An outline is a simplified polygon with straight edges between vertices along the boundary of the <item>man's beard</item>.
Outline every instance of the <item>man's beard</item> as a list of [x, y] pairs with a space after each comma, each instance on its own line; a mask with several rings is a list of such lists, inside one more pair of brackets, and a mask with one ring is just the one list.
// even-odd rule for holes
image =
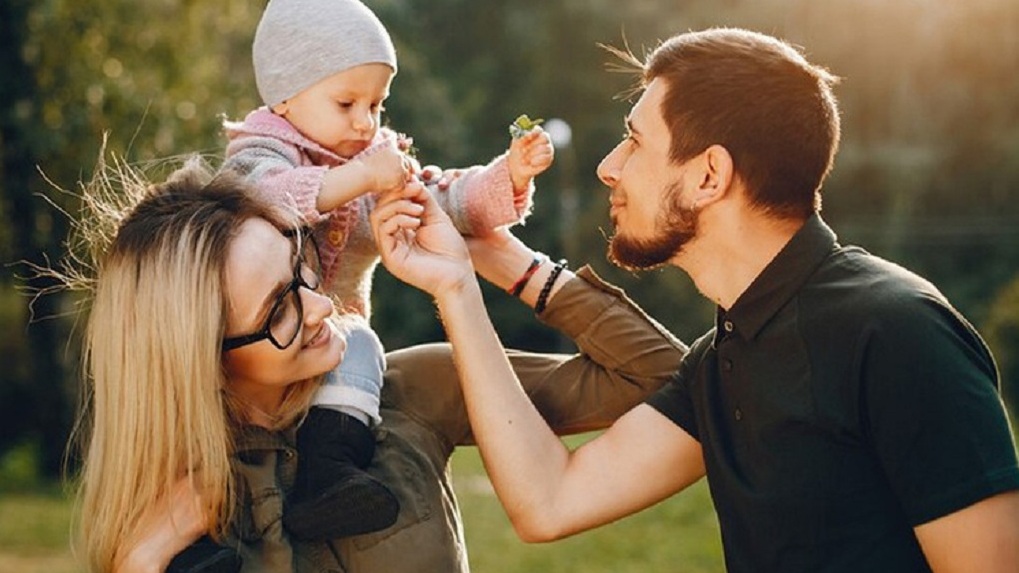
[[663, 201], [664, 214], [655, 221], [655, 236], [645, 239], [640, 239], [625, 235], [619, 232], [612, 236], [608, 248], [607, 257], [614, 264], [628, 271], [651, 270], [664, 265], [676, 255], [689, 241], [695, 237], [698, 217], [698, 209], [681, 206], [679, 196], [682, 189], [679, 183], [672, 183]]

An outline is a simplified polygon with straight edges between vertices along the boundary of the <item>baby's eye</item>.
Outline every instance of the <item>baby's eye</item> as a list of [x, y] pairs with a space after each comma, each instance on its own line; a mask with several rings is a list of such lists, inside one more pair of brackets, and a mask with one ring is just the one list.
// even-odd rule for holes
[[353, 106], [353, 102], [342, 101], [338, 101], [337, 104], [341, 109], [348, 109]]

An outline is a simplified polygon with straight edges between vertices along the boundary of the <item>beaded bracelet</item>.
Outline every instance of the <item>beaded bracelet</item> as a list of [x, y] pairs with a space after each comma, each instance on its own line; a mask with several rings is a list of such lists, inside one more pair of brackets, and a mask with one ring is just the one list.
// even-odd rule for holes
[[547, 304], [550, 293], [558, 277], [567, 266], [568, 262], [564, 259], [560, 259], [555, 265], [540, 292], [534, 308], [536, 314], [540, 314], [544, 311]]
[[506, 292], [512, 296], [516, 297], [520, 296], [530, 279], [539, 267], [542, 261], [542, 257], [536, 256], [523, 274]]

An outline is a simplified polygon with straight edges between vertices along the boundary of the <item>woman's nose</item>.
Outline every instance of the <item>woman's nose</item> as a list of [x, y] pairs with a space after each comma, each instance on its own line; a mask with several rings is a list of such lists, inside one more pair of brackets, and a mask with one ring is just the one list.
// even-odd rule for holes
[[325, 295], [317, 291], [306, 288], [301, 288], [299, 292], [302, 299], [302, 305], [304, 309], [304, 323], [312, 325], [317, 324], [334, 313], [334, 307], [332, 299]]

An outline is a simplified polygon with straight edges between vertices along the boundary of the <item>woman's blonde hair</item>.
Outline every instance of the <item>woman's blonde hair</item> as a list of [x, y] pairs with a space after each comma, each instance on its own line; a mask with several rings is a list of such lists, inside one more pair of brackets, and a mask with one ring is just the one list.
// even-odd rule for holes
[[[76, 228], [91, 255], [75, 258], [90, 271], [66, 274], [80, 285], [85, 277], [93, 296], [86, 334], [85, 357], [89, 385], [78, 434], [84, 437], [84, 460], [79, 491], [79, 538], [91, 570], [110, 571], [120, 548], [132, 543], [143, 511], [155, 503], [169, 503], [168, 494], [173, 484], [185, 476], [199, 493], [215, 536], [220, 537], [228, 527], [236, 500], [231, 468], [232, 427], [246, 421], [243, 407], [230, 394], [222, 365], [221, 342], [225, 332], [228, 300], [224, 290], [224, 268], [229, 246], [244, 221], [261, 217], [282, 228], [295, 223], [264, 202], [239, 178], [226, 172], [216, 175], [195, 158], [161, 184], [149, 185], [138, 171], [119, 162], [114, 169], [101, 165], [96, 178], [82, 190], [85, 208]], [[277, 421], [280, 428], [294, 423], [305, 411], [317, 384], [309, 379], [291, 385]]]

